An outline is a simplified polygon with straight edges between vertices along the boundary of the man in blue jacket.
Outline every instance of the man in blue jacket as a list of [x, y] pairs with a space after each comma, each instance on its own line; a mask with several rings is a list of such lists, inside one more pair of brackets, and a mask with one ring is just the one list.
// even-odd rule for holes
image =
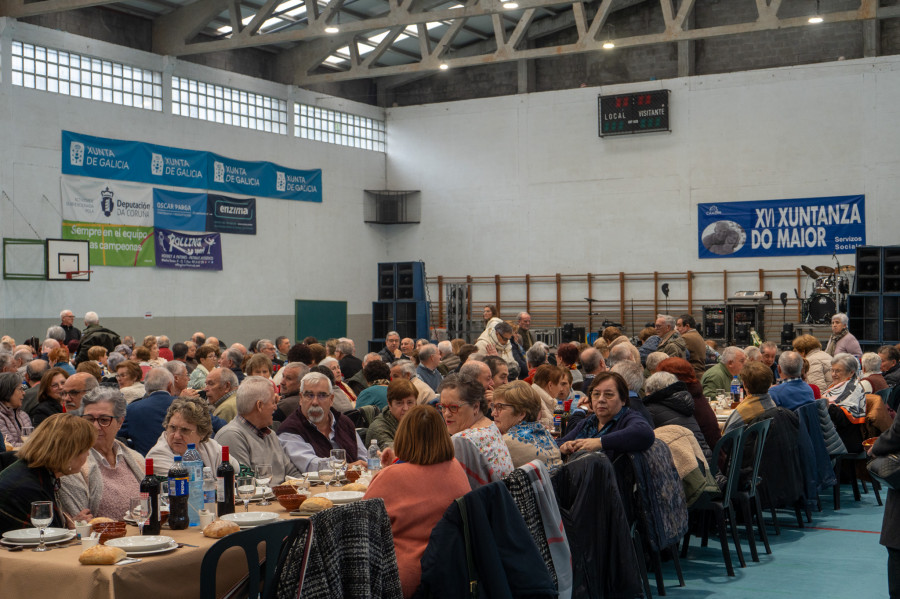
[[173, 375], [165, 368], [153, 368], [147, 374], [144, 380], [144, 384], [147, 396], [128, 405], [124, 422], [119, 432], [118, 437], [131, 440], [132, 447], [142, 455], [146, 455], [156, 443], [163, 431], [163, 422], [168, 409], [174, 398], [172, 394], [175, 388]]

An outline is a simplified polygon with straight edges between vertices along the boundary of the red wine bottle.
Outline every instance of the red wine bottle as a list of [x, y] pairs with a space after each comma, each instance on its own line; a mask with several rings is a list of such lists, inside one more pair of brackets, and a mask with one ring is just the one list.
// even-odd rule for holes
[[234, 478], [235, 474], [234, 469], [229, 461], [229, 450], [228, 446], [222, 446], [222, 460], [216, 471], [217, 484], [216, 492], [217, 515], [220, 519], [223, 515], [234, 513], [235, 509], [234, 489]]
[[147, 522], [143, 528], [143, 535], [159, 535], [161, 530], [159, 506], [160, 483], [154, 475], [153, 459], [145, 459], [146, 467], [146, 475], [140, 483], [140, 490], [141, 494], [147, 494], [149, 501], [151, 511]]

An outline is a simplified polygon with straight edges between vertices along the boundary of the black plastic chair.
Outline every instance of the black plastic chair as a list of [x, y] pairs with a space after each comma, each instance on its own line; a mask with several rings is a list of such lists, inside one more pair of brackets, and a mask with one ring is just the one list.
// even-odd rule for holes
[[[743, 445], [742, 440], [745, 428], [735, 428], [723, 435], [717, 443], [713, 451], [712, 459], [709, 463], [712, 474], [716, 475], [720, 457], [724, 455], [729, 444], [731, 449], [727, 459], [727, 482], [721, 495], [702, 506], [691, 510], [700, 513], [712, 512], [716, 519], [717, 530], [728, 575], [735, 576], [728, 541], [728, 532], [726, 524], [730, 527], [732, 537], [741, 567], [746, 567], [746, 565], [737, 531], [735, 513], [733, 506], [733, 502], [739, 483], [743, 451]], [[681, 553], [686, 558], [689, 545], [690, 531], [685, 534]], [[706, 546], [707, 536], [707, 528], [704, 523], [704, 534], [702, 545]]]
[[763, 517], [763, 512], [757, 489], [759, 478], [759, 468], [766, 439], [771, 420], [762, 419], [745, 428], [743, 435], [744, 451], [755, 450], [752, 473], [747, 489], [738, 491], [735, 495], [735, 499], [741, 507], [749, 543], [752, 561], [760, 562], [756, 546], [753, 530], [753, 519], [755, 515], [759, 532], [767, 554], [772, 554]]
[[[225, 536], [210, 547], [202, 560], [200, 574], [200, 599], [216, 599], [216, 575], [219, 559], [224, 552], [233, 547], [243, 548], [247, 562], [248, 574], [223, 596], [230, 597], [244, 589], [244, 582], [248, 584], [246, 596], [252, 599], [271, 596], [283, 546], [287, 548], [291, 544], [284, 542], [290, 537], [296, 536], [308, 528], [308, 520], [279, 520], [272, 523], [244, 530]], [[265, 560], [260, 561], [258, 545], [265, 542]]]

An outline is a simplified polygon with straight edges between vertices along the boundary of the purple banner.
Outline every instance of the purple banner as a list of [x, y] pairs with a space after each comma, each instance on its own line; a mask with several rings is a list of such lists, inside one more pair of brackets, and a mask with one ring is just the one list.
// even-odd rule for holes
[[222, 270], [221, 238], [219, 233], [193, 234], [187, 234], [165, 229], [155, 228], [155, 237], [156, 267], [161, 268], [202, 270]]

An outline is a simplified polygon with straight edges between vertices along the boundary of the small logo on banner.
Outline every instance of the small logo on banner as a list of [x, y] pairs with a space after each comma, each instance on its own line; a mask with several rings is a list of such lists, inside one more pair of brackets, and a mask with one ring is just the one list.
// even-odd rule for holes
[[164, 163], [163, 158], [160, 154], [156, 153], [152, 153], [151, 166], [151, 173], [156, 176], [163, 176]]
[[74, 141], [70, 143], [70, 163], [74, 166], [83, 166], [84, 158], [84, 147], [83, 143]]
[[114, 199], [113, 201], [114, 192], [107, 187], [101, 191], [101, 209], [105, 216], [110, 217], [113, 211], [114, 207]]
[[214, 181], [218, 183], [224, 183], [225, 168], [223, 163], [218, 161], [214, 161]]
[[712, 205], [712, 206], [708, 208], [706, 212], [706, 216], [722, 215], [722, 212], [714, 205]]
[[277, 191], [284, 192], [286, 189], [286, 180], [285, 173], [281, 171], [276, 171], [277, 179], [276, 183], [276, 187]]

